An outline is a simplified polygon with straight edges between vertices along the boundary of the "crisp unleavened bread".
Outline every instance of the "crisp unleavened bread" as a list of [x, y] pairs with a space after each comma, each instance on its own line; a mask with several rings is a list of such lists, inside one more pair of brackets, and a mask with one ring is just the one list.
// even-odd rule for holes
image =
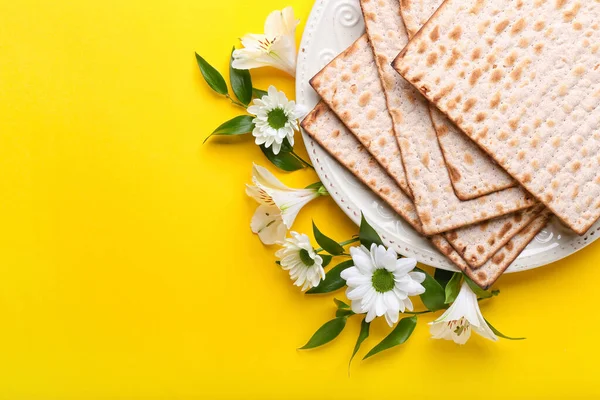
[[[431, 116], [445, 160], [453, 187], [457, 196], [462, 200], [468, 200], [508, 188], [516, 186], [516, 182], [507, 172], [503, 170], [480, 148], [451, 122], [435, 106], [430, 105]], [[401, 14], [410, 38], [418, 31], [440, 6], [443, 0], [404, 0], [399, 3], [395, 0], [387, 0], [394, 3], [392, 7], [401, 6]]]
[[503, 247], [508, 243], [510, 239], [527, 226], [538, 216], [539, 216], [545, 208], [542, 204], [535, 207], [517, 212], [510, 215], [481, 223], [476, 226], [468, 227], [444, 234], [445, 238], [467, 263], [472, 268], [476, 269], [482, 266]]
[[[347, 106], [358, 101], [368, 110], [371, 100], [385, 97], [393, 123], [393, 130], [397, 136], [407, 177], [417, 211], [423, 225], [424, 234], [431, 235], [453, 230], [533, 206], [535, 202], [527, 192], [519, 188], [512, 188], [468, 201], [462, 201], [455, 195], [429, 114], [427, 102], [414, 88], [400, 77], [389, 64], [395, 55], [401, 39], [408, 42], [398, 10], [392, 22], [393, 13], [385, 12], [382, 19], [378, 13], [364, 10], [368, 34], [372, 39], [372, 45], [377, 51], [377, 65], [375, 65], [373, 51], [365, 38], [361, 38], [313, 78], [311, 84], [352, 132], [357, 116], [356, 107]], [[385, 94], [372, 91], [362, 83], [379, 79], [380, 69]], [[368, 1], [367, 4], [379, 7], [389, 6], [389, 1]], [[362, 126], [371, 126], [369, 118], [361, 120]], [[375, 132], [380, 124], [374, 124], [371, 130]]]
[[[368, 93], [380, 93], [382, 89], [378, 77], [370, 74], [362, 75], [360, 88], [365, 92], [358, 95], [358, 86], [344, 84], [347, 95], [342, 103], [335, 100], [337, 91], [336, 81], [347, 83], [354, 78], [350, 75], [360, 73], [359, 69], [370, 69], [375, 68], [374, 63], [372, 59], [363, 58], [356, 68], [346, 71], [335, 77], [333, 81], [323, 82], [317, 91], [325, 99], [335, 99], [329, 105], [339, 110], [339, 106], [344, 106], [340, 116], [344, 123], [348, 124], [352, 131], [363, 145], [388, 172], [408, 196], [412, 196], [407, 182], [399, 148], [394, 135], [390, 116], [387, 110], [385, 99], [381, 96], [373, 96]], [[365, 34], [356, 42], [368, 47], [367, 38]], [[339, 57], [329, 64], [327, 68], [331, 68], [338, 63]], [[318, 82], [320, 78], [313, 78], [313, 82]], [[374, 65], [369, 66], [369, 62]]]
[[434, 106], [430, 104], [430, 111], [432, 119], [456, 195], [462, 200], [468, 200], [480, 197], [484, 195], [517, 186], [516, 181], [505, 171], [501, 168], [481, 149]]
[[421, 28], [433, 14], [444, 0], [400, 0], [396, 2], [400, 8], [402, 18], [409, 37], [413, 37]]
[[548, 223], [552, 215], [550, 211], [546, 209], [527, 226], [516, 235], [489, 260], [482, 266], [478, 269], [472, 269], [460, 256], [442, 235], [438, 235], [432, 239], [437, 248], [478, 285], [484, 289], [489, 289], [523, 251], [527, 246], [544, 228]]
[[418, 232], [422, 234], [422, 226], [411, 199], [399, 187], [386, 171], [379, 165], [377, 161], [358, 140], [355, 136], [351, 134], [339, 119], [324, 102], [320, 102], [303, 120], [302, 126], [306, 132], [340, 163], [388, 204]]
[[[400, 3], [396, 0], [361, 0], [361, 6], [365, 19], [365, 23], [377, 60], [380, 76], [386, 87], [385, 91], [389, 101], [399, 104], [398, 111], [400, 108], [402, 91], [401, 84], [405, 84], [389, 64], [388, 54], [392, 56], [398, 51], [398, 43], [407, 41], [399, 11]], [[539, 206], [532, 209], [528, 209], [476, 225], [472, 225], [446, 234], [445, 237], [471, 268], [479, 268], [491, 258], [514, 236], [523, 229], [543, 210], [543, 206]], [[459, 140], [463, 139], [469, 142], [471, 147], [481, 153], [481, 159], [478, 163], [478, 167], [498, 168], [477, 146], [461, 132], [455, 130]], [[411, 9], [415, 11], [432, 9], [439, 1], [417, 0], [417, 4], [413, 4]], [[416, 21], [422, 19], [423, 12], [421, 11], [412, 19]], [[461, 149], [466, 154], [473, 154], [467, 146]], [[484, 178], [489, 180], [494, 179], [495, 174], [489, 174]], [[403, 118], [398, 112], [392, 115], [394, 119]], [[452, 168], [445, 159], [450, 174], [452, 178]], [[411, 4], [411, 0], [407, 0], [403, 3]], [[484, 168], [479, 172], [486, 172]]]
[[577, 233], [584, 234], [600, 216], [600, 101], [600, 1], [486, 0], [447, 0], [392, 63], [396, 70], [411, 83], [528, 190]]
[[[384, 201], [401, 216], [417, 231], [421, 231], [421, 224], [415, 212], [411, 201], [373, 157], [360, 143], [355, 136], [350, 133], [346, 127], [324, 102], [320, 102], [307, 116], [301, 124], [307, 134], [324, 148], [331, 155]], [[518, 255], [513, 248], [504, 250], [511, 256], [497, 257], [495, 262], [487, 263], [484, 270], [487, 275], [484, 284], [492, 284], [490, 278], [499, 276], [498, 271], [504, 271]], [[435, 235], [431, 239], [435, 246], [453, 262], [462, 269], [469, 269], [468, 265], [450, 245], [442, 235]], [[478, 226], [474, 227], [483, 240], [487, 237], [493, 237], [497, 235], [492, 225], [487, 225], [486, 229], [482, 230]], [[520, 243], [523, 239], [519, 237], [520, 233], [515, 236], [513, 240]]]

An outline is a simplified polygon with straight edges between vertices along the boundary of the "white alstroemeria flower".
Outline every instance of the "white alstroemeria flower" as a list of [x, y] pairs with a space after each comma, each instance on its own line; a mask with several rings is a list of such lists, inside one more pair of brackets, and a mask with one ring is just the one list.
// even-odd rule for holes
[[299, 130], [299, 119], [306, 115], [307, 111], [306, 107], [297, 104], [293, 101], [289, 101], [284, 93], [277, 90], [274, 86], [270, 86], [268, 90], [268, 94], [259, 99], [255, 99], [253, 105], [248, 108], [247, 112], [257, 117], [253, 120], [255, 127], [252, 133], [254, 137], [257, 145], [264, 145], [272, 148], [274, 154], [279, 154], [284, 140], [287, 139], [290, 145], [294, 146], [294, 133]]
[[367, 313], [365, 322], [370, 322], [376, 317], [385, 316], [387, 323], [392, 326], [399, 321], [399, 313], [406, 310], [413, 311], [413, 305], [409, 297], [419, 295], [425, 292], [425, 288], [420, 284], [426, 279], [423, 273], [412, 271], [416, 266], [416, 260], [407, 258], [398, 259], [397, 253], [392, 249], [387, 249], [383, 246], [372, 245], [370, 251], [364, 246], [350, 248], [350, 250], [355, 266], [342, 271], [341, 277], [346, 280], [348, 287], [346, 295], [352, 302], [352, 310], [356, 313]]
[[250, 69], [269, 66], [282, 70], [294, 77], [296, 72], [296, 51], [295, 32], [300, 20], [295, 19], [292, 7], [288, 7], [281, 11], [274, 11], [266, 18], [264, 29], [264, 34], [247, 34], [241, 40], [244, 49], [235, 50], [233, 54], [233, 67], [237, 69]]
[[295, 189], [287, 187], [282, 183], [266, 168], [253, 164], [253, 185], [247, 185], [246, 193], [260, 204], [252, 219], [251, 224], [252, 231], [257, 234], [263, 243], [269, 245], [283, 242], [287, 231], [293, 224], [300, 210], [309, 202], [324, 194], [320, 189]]
[[434, 339], [439, 339], [452, 340], [458, 344], [465, 344], [470, 337], [472, 329], [481, 336], [494, 341], [498, 341], [497, 337], [490, 328], [483, 317], [480, 310], [476, 295], [471, 289], [466, 282], [463, 282], [460, 292], [455, 301], [447, 311], [439, 318], [430, 324], [430, 331]]
[[294, 282], [294, 285], [300, 287], [303, 292], [314, 287], [318, 286], [321, 280], [325, 279], [325, 272], [322, 266], [323, 262], [322, 257], [317, 254], [311, 245], [308, 236], [304, 234], [299, 234], [295, 232], [291, 232], [292, 238], [287, 238], [283, 244], [283, 247], [274, 254], [280, 259], [281, 266], [284, 270], [289, 271], [290, 277]]

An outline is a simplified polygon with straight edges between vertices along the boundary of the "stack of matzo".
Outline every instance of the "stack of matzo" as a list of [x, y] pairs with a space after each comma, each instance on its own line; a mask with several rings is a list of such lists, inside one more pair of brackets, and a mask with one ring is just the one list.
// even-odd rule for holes
[[424, 236], [481, 287], [489, 288], [547, 223], [553, 212], [577, 233], [584, 234], [600, 215], [600, 133], [597, 128], [600, 118], [600, 0], [445, 0], [360, 0], [367, 32], [311, 80], [311, 85], [323, 99], [302, 123], [306, 132]]

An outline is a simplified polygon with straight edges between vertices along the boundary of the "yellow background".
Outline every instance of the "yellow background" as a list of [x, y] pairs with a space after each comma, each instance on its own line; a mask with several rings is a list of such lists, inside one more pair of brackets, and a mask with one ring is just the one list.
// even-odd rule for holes
[[[263, 247], [248, 228], [255, 204], [243, 194], [254, 161], [270, 167], [250, 138], [214, 140], [202, 147], [202, 139], [222, 122], [241, 111], [212, 93], [203, 82], [194, 59], [195, 50], [226, 73], [230, 48], [244, 32], [262, 32], [263, 20], [271, 10], [291, 4], [305, 22], [313, 0], [277, 0], [68, 1], [0, 0], [0, 399], [100, 398], [319, 399], [458, 397], [599, 397], [597, 313], [600, 243], [552, 266], [500, 279], [501, 296], [485, 303], [483, 313], [506, 334], [527, 336], [528, 341], [491, 343], [477, 337], [463, 347], [430, 339], [426, 325], [433, 318], [424, 316], [408, 344], [362, 363], [357, 359], [348, 377], [347, 362], [358, 332], [359, 319], [351, 320], [338, 341], [310, 353], [297, 351], [320, 325], [334, 316], [333, 297], [306, 297], [292, 286], [288, 277], [274, 265], [274, 248]], [[302, 211], [294, 230], [309, 232], [311, 217], [331, 236], [344, 241], [357, 230], [330, 198], [319, 199]], [[293, 80], [272, 70], [254, 71], [255, 85], [265, 89], [271, 82], [293, 96]], [[315, 182], [314, 172], [277, 174], [292, 187]], [[389, 329], [379, 320], [359, 356], [385, 336]]]

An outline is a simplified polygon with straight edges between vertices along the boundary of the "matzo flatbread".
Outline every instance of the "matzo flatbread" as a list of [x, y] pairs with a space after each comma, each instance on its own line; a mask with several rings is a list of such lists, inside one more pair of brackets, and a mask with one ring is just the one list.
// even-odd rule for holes
[[[356, 138], [330, 109], [324, 102], [320, 102], [302, 122], [302, 126], [308, 135], [309, 135], [376, 194], [380, 196], [384, 201], [418, 231], [421, 231], [421, 224], [412, 206], [412, 202], [394, 182], [386, 172], [364, 148]], [[496, 262], [491, 262], [483, 266], [482, 271], [486, 274], [482, 284], [489, 284], [499, 276], [499, 272], [507, 268], [518, 254], [514, 255], [515, 247], [504, 249], [504, 254], [510, 254], [511, 256], [496, 257]], [[431, 240], [435, 246], [462, 270], [469, 270], [469, 266], [451, 246], [442, 235], [434, 235]], [[497, 237], [498, 233], [494, 231], [494, 225], [486, 224], [484, 231], [478, 226], [472, 227], [483, 240], [490, 237]], [[523, 239], [517, 234], [513, 241], [520, 243]], [[525, 235], [530, 235], [526, 230]]]
[[600, 72], [600, 1], [482, 0], [447, 0], [395, 60], [394, 65], [398, 71], [487, 152], [505, 169], [577, 233], [584, 234], [600, 216]]
[[[383, 96], [372, 96], [368, 93], [382, 92], [381, 84], [377, 76], [373, 77], [369, 74], [362, 74], [361, 88], [365, 92], [358, 93], [358, 85], [344, 85], [348, 97], [341, 104], [336, 100], [328, 104], [336, 109], [343, 105], [344, 109], [341, 120], [348, 125], [362, 144], [388, 172], [405, 192], [411, 197], [411, 192], [408, 186], [399, 148], [394, 136], [391, 120]], [[319, 85], [319, 94], [326, 99], [335, 98], [337, 92], [336, 81], [348, 82], [353, 78], [353, 74], [360, 73], [359, 68], [369, 70], [375, 68], [373, 59], [358, 53], [357, 58], [357, 67], [348, 70], [330, 80]], [[360, 47], [368, 47], [368, 40], [365, 34], [351, 47], [345, 52], [349, 57], [353, 49]], [[326, 68], [333, 69], [341, 57], [337, 57]], [[319, 78], [313, 78], [313, 82], [319, 80]]]
[[494, 192], [517, 186], [516, 181], [505, 171], [496, 164], [489, 156], [461, 131], [443, 114], [434, 106], [430, 104], [430, 111], [432, 119], [456, 195], [462, 200], [470, 200]]
[[409, 36], [410, 37], [414, 36], [434, 13], [443, 1], [444, 0], [400, 0], [399, 4], [402, 18]]
[[506, 216], [479, 224], [479, 230], [472, 227], [463, 228], [456, 231], [444, 234], [445, 237], [471, 268], [477, 269], [483, 265], [518, 233], [532, 222], [545, 208], [542, 204], [541, 205]]
[[302, 126], [307, 133], [354, 175], [387, 203], [418, 232], [422, 232], [422, 227], [411, 199], [399, 187], [384, 169], [379, 165], [377, 161], [352, 134], [348, 131], [346, 127], [324, 102], [320, 102], [307, 116], [302, 122]]
[[[357, 110], [361, 108], [368, 108], [371, 100], [383, 97], [381, 93], [374, 91], [363, 83], [378, 79], [380, 67], [385, 95], [390, 114], [394, 123], [393, 129], [399, 141], [405, 170], [418, 214], [421, 220], [425, 234], [432, 235], [452, 230], [533, 206], [535, 202], [527, 192], [519, 188], [513, 188], [468, 201], [461, 201], [454, 192], [430, 117], [426, 100], [391, 68], [390, 62], [402, 47], [400, 43], [408, 41], [397, 7], [394, 13], [390, 0], [382, 1], [371, 0], [363, 3], [367, 31], [377, 54], [375, 66], [373, 52], [367, 41], [361, 38], [320, 72], [311, 82], [316, 90], [352, 131], [358, 118], [362, 126], [371, 126], [368, 118], [361, 118]], [[374, 124], [370, 131], [377, 132], [379, 125]], [[354, 106], [358, 100], [359, 107]]]
[[499, 251], [487, 262], [479, 269], [473, 269], [463, 260], [449, 243], [440, 234], [433, 239], [435, 246], [479, 286], [486, 290], [490, 288], [523, 251], [527, 246], [548, 223], [551, 216], [550, 210], [545, 210], [526, 227], [514, 237]]
[[[500, 168], [490, 157], [441, 113], [435, 106], [431, 105], [430, 110], [431, 116], [456, 195], [462, 200], [468, 200], [508, 188], [513, 187], [517, 185], [513, 178], [505, 171]], [[402, 0], [401, 5], [401, 14], [411, 39], [416, 33], [441, 5], [442, 0]], [[396, 3], [396, 0], [387, 0]]]

